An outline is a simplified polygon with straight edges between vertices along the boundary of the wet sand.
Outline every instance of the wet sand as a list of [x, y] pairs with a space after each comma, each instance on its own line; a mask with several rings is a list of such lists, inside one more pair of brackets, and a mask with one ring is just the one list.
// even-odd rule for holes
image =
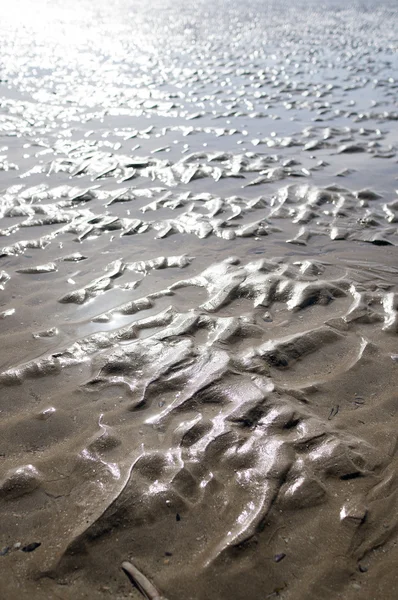
[[0, 597], [7, 599], [122, 599], [143, 597], [121, 570], [122, 561], [131, 560], [169, 600], [318, 599], [396, 599], [398, 549], [397, 385], [398, 381], [397, 11], [394, 2], [259, 2], [160, 1], [143, 6], [134, 0], [59, 3], [42, 1], [2, 7], [0, 90], [0, 412]]

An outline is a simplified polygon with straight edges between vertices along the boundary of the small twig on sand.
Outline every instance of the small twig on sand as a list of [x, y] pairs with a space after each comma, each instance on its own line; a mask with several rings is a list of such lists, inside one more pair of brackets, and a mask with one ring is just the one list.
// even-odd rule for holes
[[140, 591], [148, 600], [168, 600], [162, 596], [152, 583], [147, 579], [145, 575], [138, 570], [131, 562], [124, 561], [121, 566], [122, 569], [126, 574], [130, 580]]

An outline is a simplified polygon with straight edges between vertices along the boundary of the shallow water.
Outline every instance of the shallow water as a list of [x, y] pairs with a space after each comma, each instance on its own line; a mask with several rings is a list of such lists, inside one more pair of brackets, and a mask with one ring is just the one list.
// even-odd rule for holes
[[16, 3], [2, 8], [0, 87], [0, 342], [0, 458], [0, 587], [3, 598], [141, 598], [120, 569], [122, 561], [130, 558], [170, 600], [246, 598], [395, 598], [397, 549], [397, 407], [398, 332], [397, 61], [397, 14], [394, 2], [259, 2], [157, 1], [143, 5], [134, 0]]

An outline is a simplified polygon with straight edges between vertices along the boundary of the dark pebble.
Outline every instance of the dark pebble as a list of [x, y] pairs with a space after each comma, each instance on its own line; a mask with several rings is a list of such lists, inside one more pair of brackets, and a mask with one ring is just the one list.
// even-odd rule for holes
[[33, 543], [27, 545], [22, 548], [22, 551], [25, 552], [32, 552], [38, 548], [40, 545], [41, 547], [41, 543], [37, 542], [33, 542]]
[[286, 554], [284, 553], [279, 553], [274, 556], [274, 561], [278, 563], [279, 562], [283, 560], [286, 556]]
[[179, 513], [177, 513], [176, 516], [176, 520], [178, 523], [181, 519], [181, 517]]

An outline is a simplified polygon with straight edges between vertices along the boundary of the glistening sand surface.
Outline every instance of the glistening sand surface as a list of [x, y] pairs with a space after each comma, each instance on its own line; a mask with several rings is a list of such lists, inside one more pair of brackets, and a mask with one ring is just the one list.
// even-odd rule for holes
[[1, 7], [0, 132], [0, 411], [0, 597], [7, 599], [120, 599], [141, 597], [120, 570], [121, 561], [131, 558], [170, 600], [313, 599], [396, 599], [398, 547], [397, 394], [398, 373], [397, 16], [395, 2], [266, 2], [113, 1], [18, 2]]

